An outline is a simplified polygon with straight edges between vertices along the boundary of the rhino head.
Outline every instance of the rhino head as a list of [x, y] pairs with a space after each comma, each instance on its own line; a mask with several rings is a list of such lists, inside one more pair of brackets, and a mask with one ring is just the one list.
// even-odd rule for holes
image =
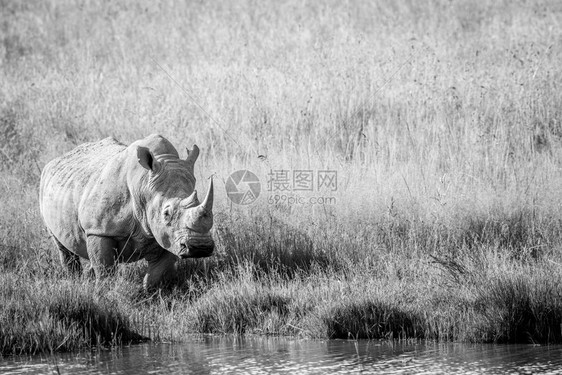
[[174, 148], [172, 153], [159, 154], [146, 147], [138, 146], [137, 151], [138, 163], [146, 170], [142, 185], [144, 201], [144, 223], [145, 231], [149, 231], [158, 243], [162, 247], [181, 258], [191, 258], [206, 257], [211, 255], [215, 245], [210, 233], [213, 223], [212, 207], [213, 203], [213, 184], [211, 179], [208, 190], [203, 202], [199, 202], [195, 189], [194, 164], [199, 154], [199, 149], [195, 144], [193, 150], [189, 151], [187, 159], [183, 160], [178, 157], [177, 153]]

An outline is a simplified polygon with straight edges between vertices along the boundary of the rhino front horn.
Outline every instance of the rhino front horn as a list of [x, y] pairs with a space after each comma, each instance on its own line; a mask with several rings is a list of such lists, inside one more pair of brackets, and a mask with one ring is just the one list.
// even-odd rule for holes
[[205, 198], [201, 205], [207, 212], [212, 212], [213, 198], [213, 180], [211, 176], [211, 179], [209, 187]]

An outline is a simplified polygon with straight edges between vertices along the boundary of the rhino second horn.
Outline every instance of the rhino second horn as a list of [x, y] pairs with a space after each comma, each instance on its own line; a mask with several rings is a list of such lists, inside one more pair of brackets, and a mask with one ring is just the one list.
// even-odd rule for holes
[[208, 212], [212, 212], [213, 198], [213, 179], [211, 178], [210, 184], [208, 189], [207, 194], [201, 206], [202, 207]]
[[196, 190], [194, 190], [192, 194], [184, 200], [185, 204], [189, 207], [193, 207], [199, 205], [199, 203]]

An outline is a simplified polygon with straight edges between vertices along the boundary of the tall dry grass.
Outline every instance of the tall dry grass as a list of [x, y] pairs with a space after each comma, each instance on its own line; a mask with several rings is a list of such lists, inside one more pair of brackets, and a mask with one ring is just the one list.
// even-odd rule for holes
[[[48, 350], [130, 339], [127, 332], [177, 341], [194, 332], [284, 334], [308, 337], [379, 338], [419, 338], [443, 340], [561, 342], [561, 172], [562, 103], [560, 57], [562, 9], [555, 1], [505, 2], [491, 1], [289, 2], [184, 3], [164, 2], [0, 2], [0, 156], [2, 179], [0, 186], [0, 264], [4, 276], [0, 330], [2, 353]], [[79, 144], [109, 136], [129, 142], [159, 131], [180, 148], [196, 143], [203, 149], [196, 173], [200, 182], [214, 173], [221, 182], [235, 169], [248, 169], [259, 175], [264, 189], [269, 171], [279, 169], [332, 169], [338, 171], [337, 205], [269, 205], [266, 192], [251, 206], [232, 206], [222, 188], [217, 189], [216, 222], [217, 254], [211, 259], [179, 264], [187, 279], [180, 286], [149, 297], [139, 291], [144, 264], [126, 266], [103, 294], [86, 280], [69, 280], [62, 271], [39, 217], [37, 199], [39, 174], [44, 163]], [[73, 320], [55, 307], [63, 300], [82, 317]], [[105, 335], [114, 323], [124, 328], [117, 336]], [[51, 323], [38, 326], [42, 316]], [[106, 318], [107, 326], [92, 323]], [[55, 325], [62, 334], [51, 335]]]

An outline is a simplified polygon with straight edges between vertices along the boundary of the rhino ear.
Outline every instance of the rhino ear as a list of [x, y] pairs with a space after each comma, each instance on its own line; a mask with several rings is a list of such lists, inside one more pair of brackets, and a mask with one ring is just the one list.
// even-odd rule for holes
[[157, 165], [158, 163], [155, 159], [153, 155], [148, 148], [140, 146], [138, 146], [137, 149], [137, 153], [138, 161], [145, 169], [153, 171], [153, 172], [157, 170]]
[[187, 150], [187, 156], [186, 161], [191, 164], [193, 165], [197, 159], [199, 155], [199, 151], [200, 151], [197, 145], [193, 145], [193, 149], [190, 151], [189, 149], [185, 149]]

